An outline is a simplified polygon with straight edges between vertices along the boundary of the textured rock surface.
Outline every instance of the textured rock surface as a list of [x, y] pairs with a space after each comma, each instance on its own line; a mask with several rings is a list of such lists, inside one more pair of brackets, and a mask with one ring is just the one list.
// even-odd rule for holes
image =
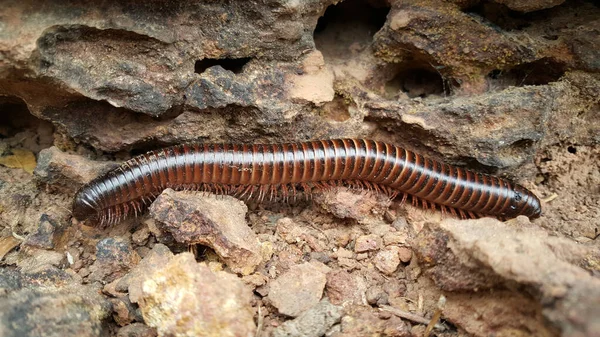
[[97, 289], [87, 286], [75, 286], [59, 291], [48, 291], [44, 292], [28, 289], [19, 290], [1, 299], [3, 304], [0, 308], [0, 335], [8, 337], [27, 336], [65, 336], [69, 335], [86, 336], [101, 336], [106, 333], [103, 327], [103, 322], [108, 316], [110, 305], [99, 293]]
[[53, 190], [71, 193], [75, 193], [78, 187], [90, 181], [99, 175], [117, 166], [117, 163], [103, 162], [95, 162], [88, 160], [80, 155], [69, 154], [60, 150], [56, 146], [40, 151], [36, 167], [34, 173], [39, 182], [49, 185]]
[[588, 334], [598, 330], [597, 318], [600, 301], [600, 281], [580, 266], [590, 263], [597, 264], [600, 258], [597, 251], [576, 244], [564, 238], [549, 237], [546, 232], [530, 224], [526, 218], [520, 217], [510, 223], [504, 223], [491, 219], [473, 220], [469, 221], [445, 220], [439, 226], [426, 228], [419, 236], [416, 246], [429, 274], [442, 289], [453, 291], [470, 291], [494, 288], [513, 288], [517, 283], [541, 303], [553, 303], [544, 307], [543, 314], [561, 330], [568, 335]]
[[139, 262], [140, 258], [137, 252], [133, 251], [128, 242], [122, 239], [109, 237], [101, 240], [96, 246], [96, 261], [90, 268], [91, 273], [90, 278], [97, 281], [103, 280], [107, 282], [111, 282], [127, 273], [127, 272]]
[[271, 336], [276, 337], [317, 337], [325, 335], [330, 328], [335, 324], [339, 322], [343, 314], [343, 308], [333, 305], [326, 301], [322, 301], [317, 304], [303, 313], [298, 317], [285, 323], [273, 331]]
[[233, 275], [223, 272], [214, 272], [204, 265], [197, 263], [192, 255], [188, 253], [183, 253], [174, 257], [159, 270], [147, 275], [142, 286], [142, 292], [139, 302], [145, 322], [149, 325], [156, 328], [160, 335], [179, 336], [253, 336], [256, 329], [250, 304], [251, 292], [240, 280]]
[[269, 297], [270, 300], [280, 313], [289, 316], [296, 317], [320, 301], [326, 282], [326, 275], [320, 269], [309, 263], [300, 264], [292, 267], [285, 273], [273, 281], [270, 286]]
[[211, 247], [233, 271], [247, 275], [253, 272], [256, 267], [262, 260], [261, 247], [255, 233], [250, 230], [246, 223], [245, 218], [247, 211], [247, 206], [234, 198], [228, 197], [217, 198], [213, 195], [204, 196], [194, 193], [176, 192], [169, 189], [160, 195], [150, 208], [150, 214], [158, 223], [162, 225], [162, 229], [171, 233], [178, 242], [188, 244], [201, 244]]

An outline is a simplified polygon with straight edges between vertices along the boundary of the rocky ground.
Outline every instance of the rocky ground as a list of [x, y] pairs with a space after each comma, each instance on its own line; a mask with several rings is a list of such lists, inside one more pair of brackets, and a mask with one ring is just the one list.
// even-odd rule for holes
[[[0, 20], [0, 336], [600, 336], [600, 48], [600, 9], [591, 1], [455, 0], [451, 1], [321, 0], [306, 1], [276, 0], [215, 2], [135, 1], [3, 1]], [[234, 198], [166, 190], [143, 216], [103, 230], [70, 218], [72, 196], [80, 186], [124, 160], [150, 149], [183, 142], [282, 142], [336, 137], [366, 137], [393, 143], [443, 161], [519, 181], [543, 199], [544, 216], [533, 221], [523, 217], [504, 222], [493, 219], [458, 220], [403, 204], [378, 194], [339, 188], [319, 193], [311, 201], [246, 203]]]

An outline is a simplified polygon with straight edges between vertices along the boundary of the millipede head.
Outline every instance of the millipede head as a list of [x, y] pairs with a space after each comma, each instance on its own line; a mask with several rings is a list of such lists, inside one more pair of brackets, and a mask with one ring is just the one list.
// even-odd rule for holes
[[509, 201], [510, 202], [508, 210], [504, 216], [507, 218], [513, 218], [519, 215], [524, 215], [532, 219], [540, 217], [542, 212], [541, 203], [538, 197], [528, 190], [520, 185], [516, 185], [512, 194]]
[[97, 219], [98, 215], [98, 211], [94, 206], [95, 202], [91, 199], [89, 193], [87, 193], [83, 190], [80, 190], [76, 195], [73, 201], [72, 209], [72, 213], [73, 217], [80, 221], [91, 219]]

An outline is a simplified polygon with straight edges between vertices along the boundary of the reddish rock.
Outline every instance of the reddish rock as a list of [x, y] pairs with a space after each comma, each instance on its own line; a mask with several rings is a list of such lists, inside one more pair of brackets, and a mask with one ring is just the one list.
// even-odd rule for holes
[[355, 244], [354, 251], [358, 253], [377, 250], [381, 247], [382, 243], [381, 239], [378, 235], [372, 234], [368, 234], [370, 235], [365, 235], [361, 236], [356, 239]]
[[360, 305], [365, 303], [366, 281], [359, 273], [350, 273], [343, 270], [336, 270], [327, 274], [326, 293], [332, 304], [339, 305], [357, 304]]

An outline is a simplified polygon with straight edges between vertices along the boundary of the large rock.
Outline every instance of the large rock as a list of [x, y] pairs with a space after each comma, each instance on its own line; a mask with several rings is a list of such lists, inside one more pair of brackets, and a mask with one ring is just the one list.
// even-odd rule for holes
[[237, 199], [227, 196], [203, 195], [196, 193], [177, 192], [167, 188], [150, 207], [150, 215], [158, 222], [161, 229], [170, 233], [178, 242], [188, 244], [202, 244], [212, 248], [234, 272], [246, 275], [251, 274], [262, 260], [261, 247], [255, 233], [247, 226], [245, 218], [247, 211], [247, 206]]
[[12, 293], [2, 298], [2, 306], [0, 306], [0, 335], [7, 337], [32, 336], [62, 337], [75, 335], [84, 337], [103, 336], [107, 332], [103, 324], [104, 320], [109, 317], [110, 309], [110, 303], [99, 294], [99, 290], [90, 286], [74, 286], [55, 291], [43, 291], [28, 289], [23, 289]]
[[250, 304], [251, 292], [239, 278], [225, 272], [213, 272], [206, 265], [196, 263], [193, 255], [189, 253], [183, 253], [174, 257], [162, 268], [146, 276], [143, 282], [141, 296], [138, 300], [145, 322], [150, 326], [155, 327], [160, 335], [177, 336], [222, 336], [249, 337], [254, 335], [256, 329], [253, 319], [253, 311]]
[[489, 218], [465, 221], [447, 219], [439, 225], [429, 226], [421, 233], [414, 245], [430, 276], [442, 289], [452, 291], [481, 291], [485, 289], [524, 289], [541, 303], [545, 303], [543, 315], [567, 336], [578, 336], [598, 331], [598, 322], [596, 318], [600, 313], [600, 280], [590, 275], [589, 271], [583, 269], [580, 265], [597, 265], [600, 260], [598, 252], [592, 248], [579, 245], [567, 239], [549, 236], [545, 231], [533, 225], [525, 217], [520, 217], [510, 223], [505, 223]]

